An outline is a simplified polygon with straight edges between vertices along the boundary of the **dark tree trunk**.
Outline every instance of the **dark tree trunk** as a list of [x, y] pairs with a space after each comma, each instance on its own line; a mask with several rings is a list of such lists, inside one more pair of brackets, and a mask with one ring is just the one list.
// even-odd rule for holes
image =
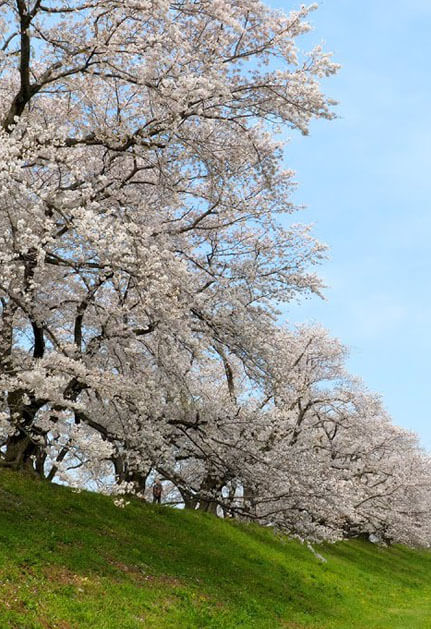
[[150, 473], [150, 469], [148, 472], [136, 471], [128, 471], [126, 475], [125, 481], [133, 484], [134, 492], [138, 493], [143, 499], [145, 491], [147, 479]]
[[196, 498], [189, 495], [182, 491], [180, 492], [183, 500], [185, 508], [191, 510], [195, 510], [198, 504], [198, 500]]
[[146, 482], [151, 470], [143, 471], [130, 470], [129, 466], [122, 455], [117, 454], [112, 457], [116, 479], [118, 484], [123, 483], [121, 482], [133, 483], [133, 493], [140, 494], [143, 498], [146, 486]]
[[20, 431], [18, 434], [11, 436], [7, 439], [5, 455], [3, 461], [4, 466], [16, 471], [20, 470], [30, 472], [35, 475], [42, 475], [42, 469], [35, 467], [35, 458], [37, 457], [39, 448], [38, 445], [33, 442], [28, 435]]
[[231, 481], [228, 487], [228, 495], [224, 501], [227, 506], [222, 506], [223, 514], [224, 518], [234, 517], [234, 512], [228, 507], [232, 507], [233, 502], [234, 502], [237, 489], [236, 481]]
[[257, 515], [256, 496], [256, 491], [254, 487], [250, 484], [245, 483], [243, 487], [243, 495], [244, 509], [251, 517], [255, 517]]
[[201, 486], [201, 490], [203, 495], [204, 496], [199, 498], [199, 505], [198, 509], [202, 511], [208, 512], [217, 515], [218, 500], [212, 499], [207, 494], [218, 494], [221, 490], [223, 483], [218, 477], [214, 475], [209, 472], [206, 477], [205, 477]]
[[24, 470], [32, 473], [37, 476], [44, 477], [45, 450], [42, 444], [46, 436], [39, 430], [36, 430], [33, 425], [37, 413], [46, 401], [33, 399], [29, 404], [23, 404], [24, 392], [19, 390], [10, 392], [8, 396], [8, 403], [11, 417], [18, 418], [13, 423], [16, 429], [15, 434], [9, 436], [6, 442], [4, 456], [1, 461], [1, 465], [9, 468], [13, 470]]

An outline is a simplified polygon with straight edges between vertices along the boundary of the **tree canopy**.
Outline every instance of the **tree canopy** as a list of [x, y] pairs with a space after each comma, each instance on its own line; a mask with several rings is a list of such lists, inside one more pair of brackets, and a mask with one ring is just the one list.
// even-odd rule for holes
[[100, 482], [111, 474], [126, 491], [144, 492], [148, 475], [155, 472], [170, 482], [184, 504], [272, 523], [307, 537], [336, 537], [365, 531], [414, 542], [428, 539], [421, 528], [429, 502], [429, 461], [410, 434], [392, 426], [379, 400], [344, 371], [345, 349], [318, 326], [292, 329], [277, 324], [277, 305], [323, 290], [313, 267], [324, 258], [326, 247], [314, 239], [308, 226], [286, 223], [296, 209], [290, 200], [294, 174], [284, 168], [279, 129], [287, 126], [306, 134], [312, 118], [333, 118], [333, 102], [323, 94], [319, 81], [339, 68], [320, 46], [304, 53], [297, 40], [310, 29], [307, 18], [314, 5], [284, 14], [257, 0], [67, 0], [7, 0], [0, 3], [0, 245], [1, 351], [0, 464], [12, 468], [27, 468], [49, 478], [89, 476]]

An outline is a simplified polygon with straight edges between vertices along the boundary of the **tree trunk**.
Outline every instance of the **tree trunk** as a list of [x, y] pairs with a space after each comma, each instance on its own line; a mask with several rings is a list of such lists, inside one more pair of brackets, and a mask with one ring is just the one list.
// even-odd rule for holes
[[6, 444], [6, 450], [2, 465], [16, 471], [20, 470], [30, 472], [35, 475], [43, 476], [43, 473], [39, 464], [36, 469], [34, 463], [35, 459], [38, 455], [40, 450], [39, 446], [32, 441], [28, 435], [20, 431], [19, 433], [8, 438]]
[[250, 483], [244, 483], [243, 490], [243, 499], [244, 509], [251, 517], [255, 517], [257, 514], [256, 499], [255, 501], [256, 493], [255, 489]]
[[138, 493], [143, 499], [146, 487], [146, 482], [151, 470], [146, 472], [142, 471], [130, 470], [129, 466], [122, 455], [117, 454], [112, 457], [116, 479], [118, 484], [123, 483], [121, 482], [133, 483], [133, 493]]
[[[203, 495], [208, 494], [212, 494], [217, 493], [221, 491], [222, 483], [217, 476], [213, 475], [209, 472], [202, 482], [201, 489]], [[211, 513], [217, 515], [218, 502], [210, 498], [204, 497], [199, 498], [199, 510]]]
[[12, 424], [16, 430], [15, 434], [9, 436], [6, 442], [4, 456], [1, 462], [2, 466], [15, 470], [24, 470], [32, 473], [37, 476], [44, 477], [44, 464], [45, 460], [43, 447], [38, 441], [45, 439], [45, 435], [41, 431], [34, 428], [33, 424], [37, 413], [44, 404], [43, 400], [33, 400], [27, 404], [23, 403], [24, 395], [23, 391], [17, 390], [8, 393], [8, 403], [11, 417], [16, 418]]
[[198, 500], [196, 498], [189, 495], [182, 491], [180, 491], [181, 495], [182, 498], [184, 503], [185, 509], [194, 510], [195, 510], [198, 504]]

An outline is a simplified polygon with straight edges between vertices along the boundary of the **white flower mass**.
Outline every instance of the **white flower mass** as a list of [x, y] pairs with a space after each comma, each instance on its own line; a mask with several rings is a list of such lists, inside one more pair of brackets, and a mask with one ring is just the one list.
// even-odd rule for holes
[[0, 383], [0, 466], [30, 471], [80, 488], [94, 482], [101, 491], [117, 482], [116, 495], [134, 492], [141, 496], [154, 474], [169, 482], [170, 493], [186, 506], [258, 521], [310, 540], [332, 539], [369, 534], [380, 540], [425, 545], [430, 543], [431, 466], [414, 435], [391, 424], [380, 399], [344, 370], [346, 348], [318, 325], [291, 328], [277, 324], [277, 306], [323, 290], [314, 267], [325, 258], [327, 248], [313, 237], [310, 227], [299, 224], [284, 229], [280, 222], [297, 210], [290, 200], [294, 174], [283, 167], [283, 147], [276, 130], [286, 126], [306, 134], [312, 118], [334, 118], [333, 103], [322, 93], [319, 81], [339, 68], [320, 46], [307, 53], [298, 48], [298, 39], [311, 28], [306, 18], [315, 5], [286, 14], [272, 10], [259, 0], [32, 0], [0, 2]]

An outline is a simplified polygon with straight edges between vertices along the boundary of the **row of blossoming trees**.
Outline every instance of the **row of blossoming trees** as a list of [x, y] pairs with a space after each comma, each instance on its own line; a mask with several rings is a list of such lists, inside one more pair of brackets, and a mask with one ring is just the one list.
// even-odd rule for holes
[[320, 280], [311, 270], [326, 254], [304, 225], [282, 226], [295, 210], [289, 198], [293, 174], [282, 167], [282, 145], [277, 139], [278, 128], [287, 126], [305, 133], [312, 118], [332, 118], [331, 103], [321, 92], [318, 81], [338, 68], [319, 46], [306, 55], [297, 48], [297, 39], [309, 30], [307, 6], [286, 15], [269, 9], [259, 0], [5, 0], [0, 2], [0, 314], [0, 465], [74, 483], [117, 481], [121, 487], [143, 494], [149, 475], [156, 473], [171, 482], [184, 505], [256, 519], [307, 538], [324, 539], [375, 532], [381, 539], [425, 544], [430, 541], [431, 465], [412, 435], [392, 425], [379, 400], [344, 371], [345, 348], [318, 327], [287, 328], [277, 324], [277, 305], [321, 290]]

